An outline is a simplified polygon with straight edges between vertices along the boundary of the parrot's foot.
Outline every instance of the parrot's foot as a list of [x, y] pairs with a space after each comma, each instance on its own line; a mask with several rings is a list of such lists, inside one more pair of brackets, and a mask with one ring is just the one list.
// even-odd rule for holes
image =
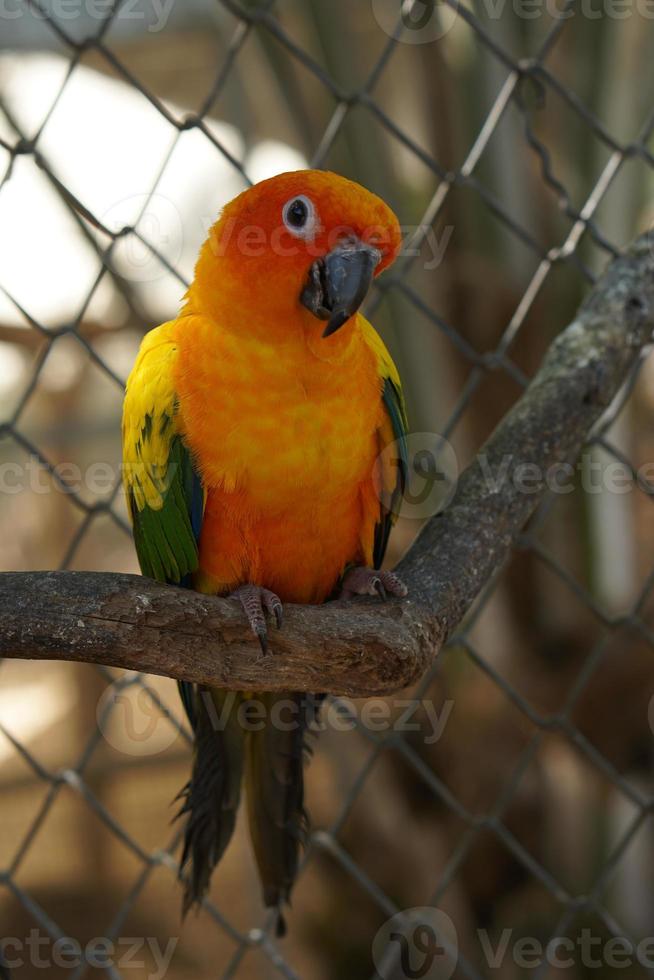
[[389, 594], [401, 598], [407, 595], [408, 589], [396, 574], [388, 570], [382, 571], [360, 566], [351, 569], [345, 574], [341, 588], [340, 597], [348, 599], [358, 595], [378, 595], [385, 601]]
[[232, 591], [229, 597], [240, 601], [252, 630], [257, 637], [264, 655], [268, 653], [268, 643], [266, 617], [265, 612], [269, 613], [275, 617], [277, 628], [281, 628], [283, 620], [283, 606], [281, 600], [274, 592], [259, 586], [251, 584], [245, 584]]

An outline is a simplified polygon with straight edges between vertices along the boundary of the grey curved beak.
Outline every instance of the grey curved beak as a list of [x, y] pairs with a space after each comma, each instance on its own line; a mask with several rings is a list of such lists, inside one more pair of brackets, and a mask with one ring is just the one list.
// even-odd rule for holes
[[326, 255], [312, 264], [308, 281], [301, 294], [299, 301], [317, 317], [328, 321], [322, 336], [327, 337], [337, 331], [360, 307], [370, 288], [375, 271], [381, 259], [381, 251], [356, 239], [348, 239], [338, 245]]

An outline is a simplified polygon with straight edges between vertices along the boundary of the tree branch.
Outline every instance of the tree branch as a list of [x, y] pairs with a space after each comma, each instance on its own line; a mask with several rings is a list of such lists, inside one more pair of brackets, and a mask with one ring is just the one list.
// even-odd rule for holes
[[505, 559], [522, 528], [547, 490], [544, 478], [535, 491], [526, 492], [521, 477], [538, 472], [542, 476], [577, 457], [593, 425], [610, 404], [654, 330], [654, 256], [650, 235], [644, 235], [610, 265], [581, 307], [574, 322], [555, 340], [534, 380], [462, 476], [450, 508], [431, 519], [397, 569], [410, 589], [409, 599], [382, 604], [374, 601], [335, 602], [320, 606], [287, 606], [283, 630], [271, 629], [271, 654], [263, 659], [236, 602], [155, 583], [139, 576], [100, 573], [44, 572], [6, 573], [0, 576], [0, 657], [71, 660], [117, 666], [240, 690], [303, 690], [362, 696], [387, 693], [409, 685], [420, 676], [487, 581]]

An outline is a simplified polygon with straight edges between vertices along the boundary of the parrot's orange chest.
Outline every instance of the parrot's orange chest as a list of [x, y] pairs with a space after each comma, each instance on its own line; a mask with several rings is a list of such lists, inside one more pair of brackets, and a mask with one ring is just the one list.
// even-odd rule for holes
[[330, 358], [329, 339], [313, 347], [300, 335], [275, 344], [219, 332], [211, 322], [193, 318], [192, 330], [179, 329], [179, 352], [175, 381], [182, 429], [206, 488], [207, 498], [200, 547], [200, 587], [223, 592], [246, 580], [274, 589], [285, 601], [323, 601], [348, 562], [370, 560], [365, 553], [366, 505], [378, 451], [377, 436], [381, 415], [380, 383], [371, 351], [354, 326]]

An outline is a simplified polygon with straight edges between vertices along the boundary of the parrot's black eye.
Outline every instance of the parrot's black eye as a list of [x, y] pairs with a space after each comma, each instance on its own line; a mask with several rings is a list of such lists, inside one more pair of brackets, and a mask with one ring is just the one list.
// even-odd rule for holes
[[316, 217], [315, 208], [309, 198], [302, 195], [293, 198], [284, 204], [282, 215], [285, 226], [291, 233], [298, 237], [310, 237], [316, 229]]
[[306, 203], [301, 199], [295, 199], [290, 205], [286, 212], [286, 216], [287, 222], [295, 228], [302, 228], [306, 223], [308, 215], [308, 209]]

